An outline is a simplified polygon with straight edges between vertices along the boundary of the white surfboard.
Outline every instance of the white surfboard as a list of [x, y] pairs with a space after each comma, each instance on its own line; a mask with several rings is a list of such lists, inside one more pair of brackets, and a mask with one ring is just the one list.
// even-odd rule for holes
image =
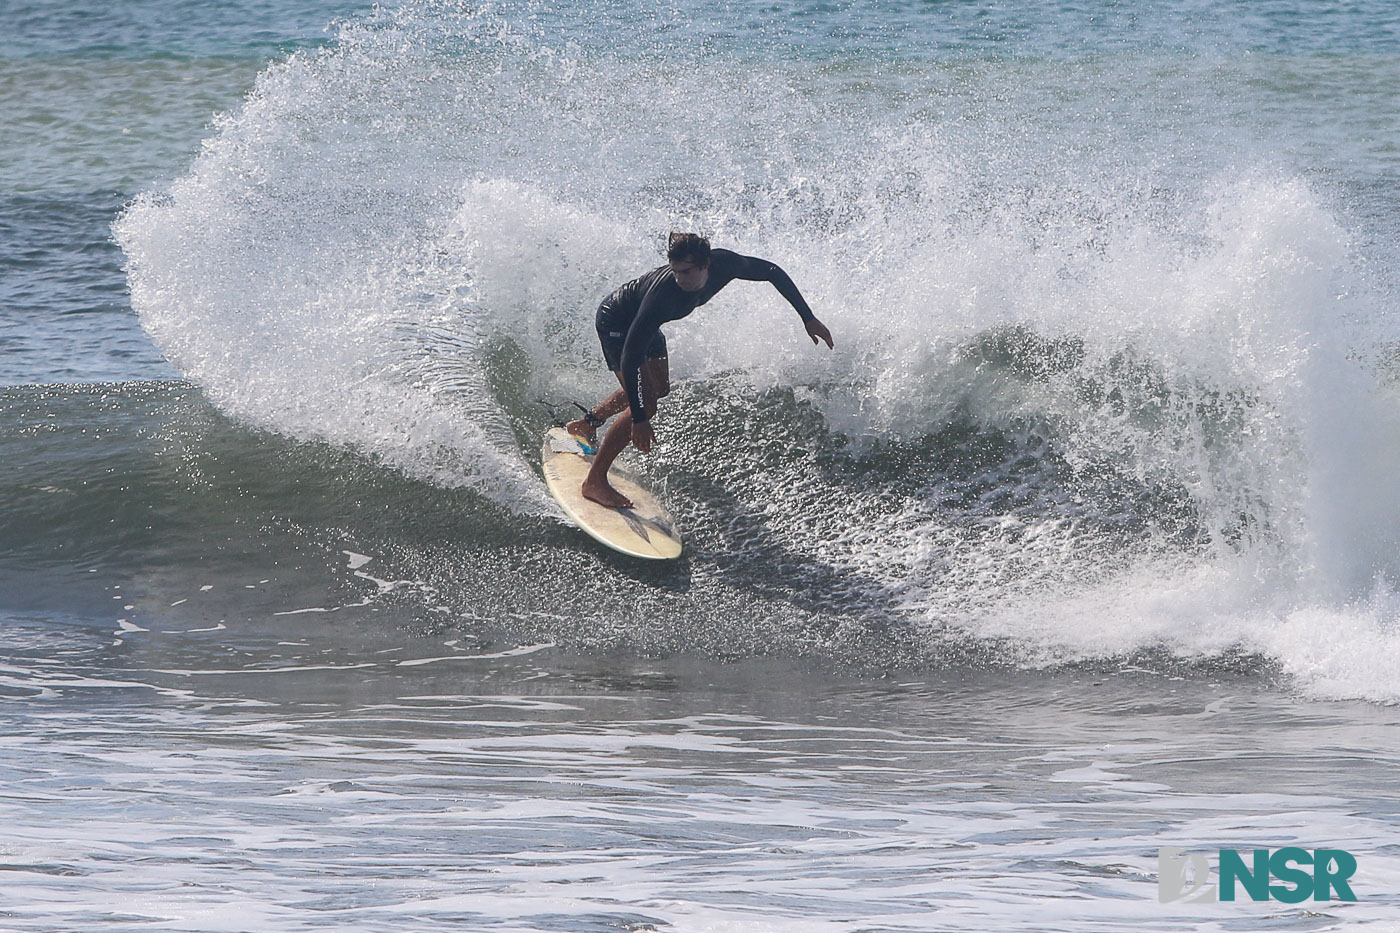
[[548, 489], [567, 515], [579, 528], [604, 545], [630, 556], [651, 559], [675, 559], [682, 553], [682, 542], [674, 520], [652, 494], [641, 485], [637, 477], [624, 467], [615, 462], [609, 472], [609, 482], [632, 502], [635, 507], [628, 509], [607, 507], [582, 497], [581, 487], [594, 458], [581, 440], [571, 435], [561, 427], [550, 428], [545, 436], [542, 451], [542, 467]]

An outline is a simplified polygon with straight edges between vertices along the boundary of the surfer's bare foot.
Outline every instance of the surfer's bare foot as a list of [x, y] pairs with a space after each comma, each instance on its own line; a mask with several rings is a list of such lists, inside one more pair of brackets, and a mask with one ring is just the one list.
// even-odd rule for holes
[[582, 485], [582, 493], [585, 498], [608, 507], [619, 508], [632, 508], [634, 504], [605, 481], [598, 483], [586, 482]]
[[590, 425], [586, 419], [581, 418], [568, 422], [565, 426], [565, 430], [571, 435], [582, 438], [592, 445], [595, 443], [596, 439], [597, 430], [594, 426]]

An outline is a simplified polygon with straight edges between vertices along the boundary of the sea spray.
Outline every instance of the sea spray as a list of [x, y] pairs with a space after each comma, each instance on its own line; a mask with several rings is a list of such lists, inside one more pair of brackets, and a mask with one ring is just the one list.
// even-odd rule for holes
[[765, 285], [740, 283], [669, 331], [678, 390], [660, 419], [662, 446], [646, 463], [694, 524], [724, 529], [707, 539], [720, 566], [820, 575], [841, 607], [914, 626], [925, 640], [985, 639], [1001, 663], [1045, 663], [1164, 650], [1181, 658], [1258, 651], [1309, 682], [1339, 675], [1323, 661], [1315, 671], [1277, 636], [1310, 612], [1376, 618], [1356, 652], [1392, 651], [1384, 591], [1394, 573], [1394, 410], [1359, 347], [1392, 339], [1357, 271], [1346, 225], [1318, 186], [1241, 138], [1192, 128], [1224, 104], [1167, 71], [1162, 106], [1131, 114], [1091, 96], [1134, 62], [1019, 61], [1011, 70], [863, 58], [815, 68], [798, 53], [757, 57], [678, 42], [664, 30], [633, 43], [610, 42], [605, 23], [564, 42], [541, 19], [414, 2], [344, 26], [335, 47], [270, 65], [243, 108], [224, 119], [184, 178], [133, 203], [118, 224], [136, 310], [165, 355], [235, 419], [296, 438], [331, 441], [443, 486], [465, 486], [524, 519], [553, 512], [532, 467], [538, 396], [596, 398], [612, 389], [591, 331], [591, 312], [610, 289], [656, 264], [667, 229], [700, 229], [718, 244], [779, 261], [793, 276], [838, 340], [835, 353], [814, 352], [790, 311]]

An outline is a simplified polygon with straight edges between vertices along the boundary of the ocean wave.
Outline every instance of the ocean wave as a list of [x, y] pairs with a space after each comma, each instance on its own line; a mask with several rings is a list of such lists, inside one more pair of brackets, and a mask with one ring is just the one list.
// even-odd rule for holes
[[[1340, 214], [1305, 177], [1206, 137], [1179, 159], [1154, 149], [1176, 117], [1135, 138], [1132, 120], [1100, 138], [1084, 120], [1053, 129], [1054, 108], [977, 71], [915, 74], [892, 89], [875, 60], [821, 73], [665, 45], [616, 52], [555, 41], [544, 26], [448, 4], [411, 4], [344, 26], [336, 46], [270, 66], [243, 107], [223, 120], [186, 176], [133, 202], [117, 225], [136, 311], [165, 356], [220, 410], [246, 426], [354, 452], [439, 489], [462, 489], [536, 529], [555, 514], [533, 469], [534, 439], [547, 419], [534, 398], [590, 400], [610, 388], [592, 336], [591, 311], [610, 288], [660, 262], [659, 239], [672, 227], [701, 229], [721, 245], [774, 259], [789, 270], [838, 339], [836, 353], [813, 352], [790, 311], [764, 286], [739, 284], [671, 331], [677, 390], [662, 412], [660, 449], [644, 466], [664, 487], [693, 540], [690, 572], [707, 578], [675, 611], [655, 610], [666, 585], [610, 567], [589, 611], [500, 580], [521, 557], [475, 554], [475, 567], [399, 541], [401, 559], [479, 616], [525, 604], [563, 641], [747, 653], [785, 644], [798, 653], [887, 640], [896, 662], [967, 643], [1007, 664], [1057, 664], [1162, 651], [1177, 659], [1256, 652], [1329, 692], [1390, 697], [1398, 687], [1373, 672], [1353, 679], [1291, 634], [1339, 611], [1358, 626], [1355, 651], [1390, 651], [1389, 583], [1397, 576], [1396, 407], [1369, 349], [1390, 342]], [[568, 590], [597, 560], [554, 555], [543, 579]]]

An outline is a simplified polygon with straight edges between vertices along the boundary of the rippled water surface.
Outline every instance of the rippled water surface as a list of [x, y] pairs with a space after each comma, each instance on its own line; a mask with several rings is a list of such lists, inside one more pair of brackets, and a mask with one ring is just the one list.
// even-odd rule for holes
[[[944, 673], [872, 679], [798, 670], [777, 660], [731, 664], [582, 657], [545, 645], [471, 645], [402, 633], [393, 638], [365, 615], [282, 642], [262, 633], [119, 629], [119, 645], [95, 646], [96, 632], [74, 632], [62, 651], [47, 643], [54, 621], [17, 621], [8, 628], [4, 692], [16, 700], [4, 732], [4, 914], [8, 929], [439, 929], [919, 930], [1312, 929], [1385, 921], [1396, 912], [1393, 787], [1395, 715], [1372, 706], [1296, 704], [1246, 676], [1169, 677], [1123, 670], [1044, 675]], [[1161, 905], [1156, 900], [1156, 848], [1250, 847], [1343, 845], [1359, 855], [1356, 904]]]

